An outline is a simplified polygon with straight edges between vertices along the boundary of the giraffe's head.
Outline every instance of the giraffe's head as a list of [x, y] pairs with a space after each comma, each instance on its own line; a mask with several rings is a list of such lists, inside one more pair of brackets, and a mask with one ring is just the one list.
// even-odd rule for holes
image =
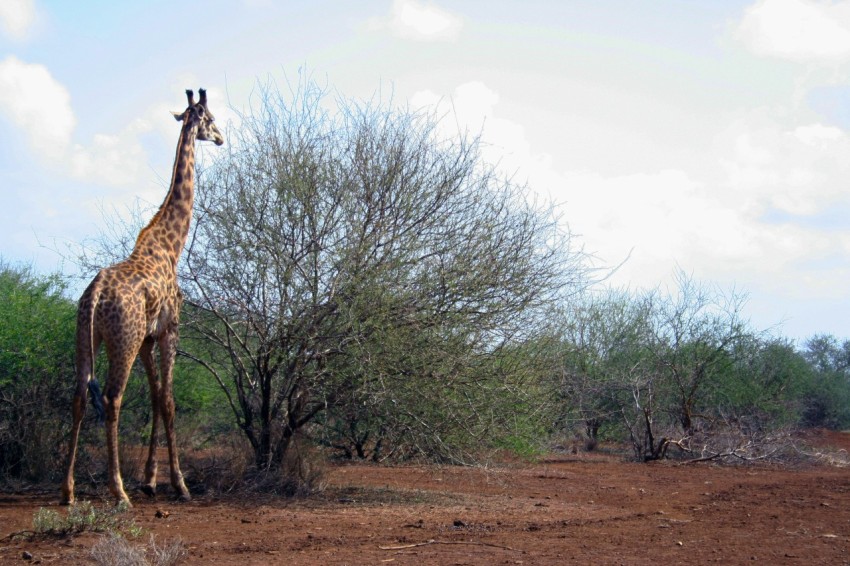
[[206, 89], [199, 89], [200, 99], [197, 103], [194, 100], [194, 94], [192, 90], [187, 90], [188, 108], [182, 113], [173, 113], [176, 120], [186, 123], [197, 123], [197, 140], [211, 141], [218, 145], [222, 145], [224, 141], [223, 137], [215, 124], [214, 117], [207, 107]]

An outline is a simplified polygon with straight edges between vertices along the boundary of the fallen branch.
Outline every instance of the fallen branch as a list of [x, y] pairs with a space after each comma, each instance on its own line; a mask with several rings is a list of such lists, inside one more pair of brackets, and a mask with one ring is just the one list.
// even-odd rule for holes
[[29, 530], [23, 530], [21, 531], [13, 532], [2, 538], [0, 540], [5, 541], [13, 541], [19, 538], [32, 539], [44, 533], [40, 533], [35, 531]]
[[430, 539], [430, 540], [418, 543], [414, 543], [394, 546], [379, 546], [378, 548], [382, 550], [401, 550], [437, 544], [452, 545], [472, 545], [492, 547], [517, 552], [525, 552], [525, 551], [506, 546], [477, 541], [441, 541]]
[[[750, 441], [747, 445], [724, 452], [720, 452], [708, 453], [708, 450], [704, 447], [702, 453], [706, 455], [681, 462], [679, 465], [684, 465], [711, 461], [723, 458], [723, 459], [734, 458], [746, 462], [754, 462], [766, 460], [773, 456], [779, 449], [775, 449], [768, 451], [761, 455], [749, 456], [745, 455], [748, 450], [754, 445]], [[690, 450], [687, 450], [686, 453], [694, 453]]]

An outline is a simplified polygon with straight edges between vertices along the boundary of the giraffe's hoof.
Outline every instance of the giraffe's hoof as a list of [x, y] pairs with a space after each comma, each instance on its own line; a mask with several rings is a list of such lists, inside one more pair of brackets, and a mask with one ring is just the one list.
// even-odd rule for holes
[[178, 497], [178, 501], [183, 502], [190, 502], [192, 499], [191, 495], [187, 492], [185, 493], [180, 493]]
[[59, 504], [62, 506], [67, 506], [71, 505], [75, 503], [75, 496], [74, 489], [73, 485], [63, 485], [61, 491], [61, 495]]
[[148, 485], [143, 485], [139, 488], [144, 494], [150, 498], [154, 498], [156, 494], [155, 487]]

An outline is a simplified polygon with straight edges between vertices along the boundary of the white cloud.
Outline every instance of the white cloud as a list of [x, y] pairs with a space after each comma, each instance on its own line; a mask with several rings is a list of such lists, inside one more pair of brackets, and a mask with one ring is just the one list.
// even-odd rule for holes
[[456, 39], [459, 35], [464, 24], [460, 17], [439, 7], [435, 4], [426, 0], [421, 2], [417, 0], [394, 0], [389, 16], [382, 18], [373, 18], [369, 20], [369, 28], [375, 30], [388, 30], [394, 35], [401, 38], [422, 41], [450, 41]]
[[7, 36], [15, 40], [21, 40], [26, 38], [36, 18], [34, 0], [3, 0], [0, 4], [0, 22]]
[[757, 55], [770, 56], [801, 62], [811, 62], [828, 64], [841, 63], [850, 60], [850, 2], [844, 1], [835, 2], [812, 0], [760, 0], [746, 10], [737, 30], [739, 38]]
[[71, 174], [76, 178], [93, 180], [109, 185], [122, 185], [139, 181], [146, 162], [146, 155], [139, 142], [139, 135], [152, 129], [151, 122], [138, 118], [117, 134], [95, 134], [91, 143], [87, 145], [75, 144], [70, 150], [68, 165]]
[[700, 277], [715, 280], [766, 280], [777, 286], [784, 285], [781, 275], [793, 264], [836, 251], [840, 245], [825, 235], [788, 223], [767, 224], [754, 211], [738, 204], [733, 193], [717, 191], [716, 187], [694, 178], [688, 172], [680, 170], [665, 170], [652, 173], [641, 173], [617, 177], [608, 177], [595, 173], [564, 174], [565, 211], [572, 229], [579, 234], [587, 247], [610, 265], [630, 256], [629, 260], [613, 278], [613, 283], [652, 287], [669, 276], [676, 263], [689, 270], [699, 267]]
[[481, 82], [470, 82], [457, 87], [449, 97], [423, 89], [410, 98], [411, 107], [437, 108], [439, 114], [445, 114], [442, 135], [456, 133], [458, 128], [477, 132], [483, 123], [484, 158], [500, 161], [500, 167], [507, 173], [517, 172], [518, 182], [527, 178], [532, 189], [562, 205], [564, 217], [587, 251], [595, 254], [603, 265], [614, 266], [628, 257], [628, 261], [610, 281], [615, 284], [652, 287], [668, 278], [677, 264], [690, 271], [698, 268], [697, 276], [708, 280], [733, 281], [746, 285], [760, 281], [785, 296], [798, 292], [824, 297], [833, 296], [844, 273], [830, 258], [845, 257], [850, 246], [850, 231], [830, 231], [805, 220], [827, 211], [835, 203], [848, 201], [845, 185], [834, 179], [850, 179], [850, 137], [839, 128], [814, 122], [788, 126], [786, 112], [781, 109], [758, 109], [737, 116], [696, 159], [693, 166], [653, 168], [626, 174], [611, 174], [603, 170], [560, 169], [557, 164], [564, 163], [536, 150], [523, 125], [500, 114], [500, 95]]
[[810, 125], [797, 127], [791, 134], [807, 145], [817, 147], [827, 146], [834, 142], [844, 139], [846, 136], [842, 130], [833, 126], [825, 126], [821, 124], [812, 124]]
[[846, 196], [846, 186], [835, 179], [850, 179], [850, 162], [846, 159], [850, 152], [850, 137], [838, 128], [815, 123], [784, 128], [770, 110], [760, 109], [751, 112], [730, 123], [726, 130], [719, 135], [716, 142], [717, 162], [726, 176], [721, 182], [727, 191], [738, 198], [738, 206], [750, 208], [754, 214], [762, 214], [775, 210], [798, 217], [811, 216], [824, 211]]
[[611, 264], [631, 253], [631, 259], [613, 279], [621, 284], [652, 285], [666, 277], [675, 262], [689, 270], [699, 268], [698, 276], [708, 279], [753, 284], [786, 296], [833, 298], [843, 297], [847, 255], [850, 248], [850, 230], [843, 226], [818, 222], [834, 205], [850, 206], [845, 184], [835, 179], [850, 179], [850, 137], [840, 129], [815, 123], [792, 126], [783, 125], [783, 112], [758, 109], [736, 118], [717, 137], [712, 151], [702, 157], [714, 166], [707, 169], [673, 169], [612, 177], [596, 172], [565, 172], [552, 185], [561, 187], [566, 216], [575, 232], [581, 234], [587, 248]]
[[25, 63], [13, 56], [9, 56], [0, 62], [0, 111], [12, 122], [24, 131], [33, 150], [50, 161], [60, 159], [69, 144], [76, 121], [71, 105], [69, 92], [64, 86], [53, 78], [47, 68], [42, 65]]
[[136, 120], [117, 134], [96, 134], [89, 145], [75, 144], [72, 139], [77, 121], [71, 103], [71, 97], [66, 87], [54, 78], [45, 66], [23, 62], [12, 55], [0, 61], [0, 113], [21, 130], [39, 160], [66, 172], [74, 177], [112, 185], [136, 181], [146, 158], [138, 139], [138, 135], [151, 129], [148, 120]]

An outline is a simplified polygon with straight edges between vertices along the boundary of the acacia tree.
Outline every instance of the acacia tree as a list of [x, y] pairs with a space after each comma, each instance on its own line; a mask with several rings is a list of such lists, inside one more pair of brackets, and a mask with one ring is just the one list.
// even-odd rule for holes
[[623, 291], [610, 290], [586, 294], [581, 300], [572, 302], [561, 316], [562, 321], [557, 333], [561, 351], [556, 362], [557, 390], [559, 396], [570, 410], [565, 415], [567, 427], [576, 419], [582, 425], [587, 449], [591, 449], [597, 445], [600, 428], [616, 426], [621, 419], [622, 407], [634, 389], [636, 379], [642, 384], [650, 373], [646, 370], [652, 365], [649, 346], [652, 342], [648, 307], [648, 302]]
[[734, 364], [735, 358], [745, 350], [740, 347], [750, 339], [752, 331], [741, 313], [746, 297], [733, 291], [727, 294], [712, 286], [698, 283], [679, 270], [676, 274], [677, 289], [675, 293], [662, 298], [655, 297], [653, 328], [655, 343], [654, 354], [659, 370], [666, 375], [673, 400], [671, 410], [685, 435], [691, 435], [699, 425], [704, 407], [701, 401], [707, 397], [708, 392]]
[[636, 375], [627, 388], [631, 398], [623, 407], [624, 422], [629, 430], [636, 456], [644, 460], [656, 460], [664, 457], [670, 444], [690, 452], [692, 440], [697, 436], [701, 438], [718, 415], [718, 407], [711, 404], [717, 389], [730, 379], [738, 360], [747, 351], [743, 346], [753, 340], [754, 334], [741, 314], [744, 297], [735, 291], [726, 293], [715, 287], [697, 282], [681, 271], [675, 273], [676, 289], [665, 295], [655, 291], [646, 294], [641, 298], [648, 316], [650, 335], [645, 347], [649, 354], [649, 363]]
[[311, 83], [302, 84], [288, 99], [272, 88], [261, 86], [259, 106], [243, 117], [224, 153], [199, 175], [196, 223], [185, 253], [183, 290], [190, 307], [183, 327], [201, 339], [201, 346], [188, 353], [213, 373], [227, 395], [235, 418], [253, 448], [257, 467], [279, 467], [295, 433], [347, 400], [384, 409], [395, 406], [394, 421], [427, 429], [441, 422], [467, 422], [471, 415], [427, 415], [411, 410], [418, 393], [443, 394], [448, 408], [469, 395], [458, 391], [481, 382], [483, 362], [502, 345], [523, 336], [542, 307], [584, 279], [583, 260], [550, 210], [534, 205], [525, 188], [501, 176], [479, 158], [479, 138], [465, 135], [452, 138], [438, 137], [435, 117], [374, 102], [361, 103], [339, 100], [333, 113], [324, 92]]

